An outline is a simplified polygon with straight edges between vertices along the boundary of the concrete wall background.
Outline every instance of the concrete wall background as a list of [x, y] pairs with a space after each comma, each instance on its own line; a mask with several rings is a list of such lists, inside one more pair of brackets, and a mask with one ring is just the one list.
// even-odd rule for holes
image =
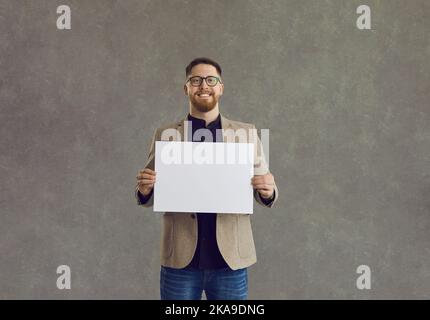
[[[256, 205], [253, 224], [258, 261], [249, 271], [249, 299], [333, 299], [430, 298], [430, 116], [429, 59], [430, 1], [378, 1], [141, 1], [88, 1], [66, 0], [10, 1], [0, 0], [0, 170], [1, 178], [0, 201], [0, 299], [53, 299], [159, 299], [159, 217], [150, 210], [137, 207], [133, 194], [136, 172], [143, 166], [153, 131], [161, 124], [179, 119], [186, 114], [188, 105], [182, 90], [185, 66], [196, 56], [209, 56], [221, 63], [226, 90], [220, 105], [222, 113], [232, 119], [255, 123], [257, 128], [271, 128], [270, 165], [280, 190], [280, 200], [271, 211]], [[56, 30], [56, 7], [62, 4], [70, 5], [72, 12], [72, 31]], [[372, 31], [362, 31], [356, 28], [356, 9], [361, 4], [369, 4], [372, 10]], [[356, 289], [356, 268], [363, 263], [372, 269], [372, 290]], [[62, 264], [70, 265], [72, 272], [72, 290], [58, 290], [56, 268]]]

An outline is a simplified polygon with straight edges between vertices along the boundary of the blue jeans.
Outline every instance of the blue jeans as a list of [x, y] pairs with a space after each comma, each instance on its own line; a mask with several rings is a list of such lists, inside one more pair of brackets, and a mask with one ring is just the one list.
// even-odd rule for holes
[[228, 268], [205, 270], [191, 268], [181, 269], [177, 269], [161, 266], [160, 277], [160, 292], [161, 300], [201, 300], [203, 289], [205, 292], [207, 300], [246, 300], [248, 291], [247, 268], [232, 270]]

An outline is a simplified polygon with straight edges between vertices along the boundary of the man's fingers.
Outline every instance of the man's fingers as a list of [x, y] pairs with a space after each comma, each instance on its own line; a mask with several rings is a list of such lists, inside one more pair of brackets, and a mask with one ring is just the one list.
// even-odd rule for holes
[[264, 183], [273, 183], [274, 181], [275, 180], [271, 177], [267, 176], [255, 176], [252, 178], [252, 182], [253, 184]]
[[145, 174], [139, 174], [137, 177], [138, 180], [145, 179], [155, 180], [156, 178], [156, 176], [154, 175], [150, 175], [152, 174], [143, 173]]
[[156, 175], [156, 172], [155, 171], [148, 168], [144, 168], [146, 169], [139, 170], [139, 174], [147, 173], [149, 174]]
[[256, 184], [258, 185], [253, 185], [253, 188], [259, 190], [267, 190], [269, 191], [273, 189], [272, 186], [274, 185], [266, 184]]
[[152, 184], [153, 186], [154, 182], [155, 181], [149, 180], [139, 180], [139, 185], [150, 185]]
[[251, 182], [253, 186], [260, 185], [269, 185], [273, 186], [274, 184], [274, 182], [266, 181], [253, 181]]

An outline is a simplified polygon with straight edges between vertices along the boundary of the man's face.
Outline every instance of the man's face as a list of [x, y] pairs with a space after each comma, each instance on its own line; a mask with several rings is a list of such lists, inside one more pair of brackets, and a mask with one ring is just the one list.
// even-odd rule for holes
[[[196, 87], [192, 86], [189, 80], [184, 86], [184, 90], [194, 108], [201, 112], [208, 112], [215, 108], [223, 92], [224, 86], [219, 82], [213, 87], [209, 86], [204, 79], [200, 85], [201, 86]], [[192, 68], [191, 73], [187, 78], [187, 80], [192, 77], [197, 76], [203, 77], [212, 76], [220, 77], [215, 67], [211, 65], [205, 64], [198, 64]]]

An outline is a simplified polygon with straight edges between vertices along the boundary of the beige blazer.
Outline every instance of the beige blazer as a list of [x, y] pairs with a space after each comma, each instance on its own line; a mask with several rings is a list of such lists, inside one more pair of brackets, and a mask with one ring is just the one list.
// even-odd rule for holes
[[[161, 265], [173, 268], [184, 268], [191, 262], [197, 245], [198, 225], [195, 213], [182, 213], [167, 212], [162, 215], [161, 246]], [[253, 264], [257, 261], [250, 219], [251, 215], [247, 214], [217, 214], [216, 227], [216, 239], [220, 252], [228, 265], [234, 270], [247, 267]], [[186, 118], [180, 121], [157, 129], [154, 134], [150, 148], [148, 159], [145, 167], [154, 170], [154, 163], [155, 141], [192, 141], [188, 137]], [[242, 142], [231, 133], [243, 128], [242, 133], [256, 127], [252, 124], [229, 120], [221, 115], [221, 124], [224, 142]], [[261, 175], [269, 172], [262, 150], [262, 146], [258, 135], [246, 135], [247, 143], [254, 143], [257, 160], [257, 154], [261, 155], [259, 163], [254, 162], [254, 175]], [[269, 205], [265, 205], [258, 192], [254, 190], [254, 199], [263, 206], [272, 207], [278, 197], [278, 190], [275, 184], [275, 198]], [[141, 203], [137, 194], [138, 188], [136, 184], [135, 194], [138, 205], [149, 207], [153, 206], [153, 196], [145, 203]], [[169, 132], [170, 138], [164, 135]]]

